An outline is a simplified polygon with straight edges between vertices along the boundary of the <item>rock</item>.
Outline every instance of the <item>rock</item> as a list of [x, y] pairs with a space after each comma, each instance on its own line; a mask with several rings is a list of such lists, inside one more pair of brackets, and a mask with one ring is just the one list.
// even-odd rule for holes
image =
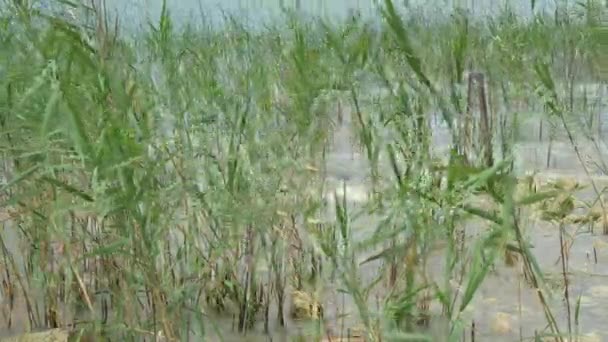
[[[590, 333], [573, 337], [573, 342], [600, 342], [602, 341], [602, 337], [598, 334], [594, 332], [595, 333]], [[541, 341], [551, 342], [555, 341], [555, 337], [543, 337], [542, 336]], [[567, 337], [563, 340], [566, 342], [570, 342], [570, 341]]]
[[330, 337], [329, 336], [320, 341], [325, 342], [364, 342], [366, 338], [362, 337], [338, 337], [340, 336]]
[[491, 324], [491, 328], [492, 332], [501, 335], [505, 335], [512, 331], [511, 315], [506, 313], [498, 312], [493, 318]]
[[70, 335], [69, 331], [64, 329], [49, 329], [49, 330], [38, 332], [27, 333], [6, 338], [0, 339], [0, 342], [67, 342]]
[[494, 297], [487, 297], [489, 298], [484, 298], [483, 301], [484, 304], [496, 304], [498, 301], [498, 299]]
[[326, 336], [320, 342], [344, 342], [348, 341], [353, 342], [362, 342], [366, 341], [366, 330], [363, 325], [359, 325], [349, 329], [345, 329], [342, 334], [338, 334], [332, 331], [328, 331]]
[[598, 334], [594, 332], [595, 333], [591, 333], [580, 336], [577, 340], [576, 338], [574, 339], [580, 342], [600, 342], [602, 341], [602, 337]]
[[608, 286], [606, 285], [602, 285], [598, 286], [590, 287], [589, 292], [590, 296], [595, 299], [600, 298], [608, 298]]
[[608, 247], [608, 242], [604, 241], [603, 239], [597, 238], [593, 240], [593, 247], [598, 250], [604, 249]]
[[552, 182], [552, 184], [556, 189], [563, 190], [567, 192], [570, 192], [575, 190], [581, 186], [577, 180], [575, 178], [571, 177], [561, 177]]

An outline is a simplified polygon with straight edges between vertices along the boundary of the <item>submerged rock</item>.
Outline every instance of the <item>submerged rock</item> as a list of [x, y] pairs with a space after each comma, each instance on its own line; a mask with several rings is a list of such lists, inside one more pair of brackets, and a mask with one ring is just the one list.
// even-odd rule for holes
[[596, 299], [603, 298], [601, 299], [608, 298], [608, 286], [606, 285], [597, 285], [599, 286], [594, 286], [589, 289], [589, 294], [590, 294], [592, 298]]
[[67, 342], [70, 336], [70, 331], [63, 329], [50, 329], [45, 331], [37, 332], [26, 333], [6, 338], [0, 339], [0, 342]]
[[498, 312], [493, 318], [491, 324], [491, 331], [496, 334], [501, 335], [505, 335], [511, 332], [512, 328], [511, 315], [506, 313]]

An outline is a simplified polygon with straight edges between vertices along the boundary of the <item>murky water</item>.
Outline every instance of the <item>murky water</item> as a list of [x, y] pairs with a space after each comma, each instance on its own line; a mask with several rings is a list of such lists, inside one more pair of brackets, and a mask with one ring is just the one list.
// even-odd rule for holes
[[[536, 292], [527, 285], [516, 267], [509, 267], [499, 262], [495, 271], [489, 274], [469, 307], [463, 314], [468, 322], [475, 322], [475, 334], [479, 340], [511, 341], [528, 338], [545, 327], [546, 321]], [[571, 226], [570, 233], [576, 235], [569, 254], [570, 300], [573, 315], [576, 301], [580, 298], [581, 308], [578, 330], [592, 337], [589, 341], [600, 341], [608, 339], [608, 328], [604, 325], [608, 312], [608, 237], [599, 235], [599, 226], [595, 233], [584, 231], [575, 232]], [[367, 179], [369, 168], [364, 155], [354, 148], [350, 117], [346, 112], [344, 123], [336, 132], [333, 145], [328, 157], [326, 172], [331, 193], [346, 184], [352, 209], [358, 208], [366, 200], [368, 184]], [[518, 164], [522, 170], [540, 170], [546, 177], [575, 176], [585, 183], [585, 176], [572, 146], [563, 139], [552, 144], [552, 161], [547, 169], [545, 161], [549, 143], [535, 135], [539, 123], [531, 120], [521, 129], [528, 133], [525, 140], [516, 147]], [[560, 255], [558, 230], [554, 225], [531, 219], [526, 223], [526, 231], [533, 246], [533, 251], [541, 267], [546, 273], [550, 283], [556, 285], [549, 302], [562, 330], [566, 332], [567, 320], [564, 300], [559, 284], [563, 281], [561, 277], [561, 264], [557, 262]], [[335, 336], [347, 333], [342, 327], [351, 328], [357, 325], [358, 320], [356, 307], [349, 297], [336, 291], [340, 286], [337, 281], [326, 285], [321, 298], [325, 311], [325, 329]], [[295, 336], [311, 331], [310, 323], [286, 319], [287, 327], [279, 327], [276, 320], [271, 320], [270, 335], [262, 334], [262, 322], [245, 337], [234, 332], [232, 318], [215, 317], [211, 326], [216, 325], [225, 341], [286, 341]], [[360, 239], [371, 234], [381, 218], [364, 214], [353, 223], [353, 237]], [[443, 250], [437, 249], [427, 262], [430, 277], [442, 282], [444, 264]], [[439, 153], [444, 153], [450, 140], [446, 128], [436, 127], [434, 146]], [[361, 283], [369, 283], [377, 274], [381, 264], [373, 262], [360, 267]], [[430, 331], [433, 335], [433, 341], [446, 341], [446, 323], [440, 319], [432, 320]], [[472, 222], [466, 231], [471, 240], [485, 231], [485, 224]], [[596, 149], [587, 142], [580, 142], [581, 153], [595, 155]], [[381, 287], [377, 297], [371, 296], [369, 306], [371, 311], [377, 310], [382, 293]], [[600, 187], [608, 186], [608, 176], [598, 175], [595, 169], [594, 176]], [[5, 241], [15, 241], [14, 231], [6, 228], [2, 234]], [[25, 315], [16, 320], [14, 331], [25, 329]], [[608, 150], [599, 138], [599, 149], [604, 158], [608, 157]], [[592, 189], [586, 189], [579, 197], [593, 198]], [[361, 261], [370, 256], [374, 251], [359, 255]], [[454, 284], [454, 290], [463, 291], [463, 284]], [[430, 311], [441, 312], [435, 302]], [[390, 169], [384, 165], [381, 170], [388, 174]], [[4, 326], [4, 318], [0, 316], [0, 326]], [[271, 310], [270, 317], [276, 317], [276, 313]], [[346, 313], [351, 313], [347, 318], [340, 318]]]
[[[541, 330], [547, 324], [536, 291], [529, 288], [519, 274], [519, 270], [499, 264], [496, 271], [488, 276], [467, 312], [467, 316], [476, 323], [476, 331], [481, 340], [513, 341], [518, 339], [520, 335], [527, 339], [533, 336], [535, 330]], [[579, 331], [598, 337], [597, 342], [608, 338], [608, 329], [604, 324], [604, 317], [608, 317], [608, 247], [608, 237], [599, 235], [599, 227], [594, 233], [576, 231], [571, 227], [570, 233], [576, 236], [569, 255], [570, 274], [570, 300], [573, 313], [576, 300], [580, 296], [581, 306]], [[550, 143], [538, 136], [539, 120], [530, 120], [521, 128], [526, 139], [516, 146], [518, 171], [522, 173], [526, 171], [537, 170], [546, 178], [573, 177], [584, 183], [589, 182], [571, 144], [564, 137], [552, 143], [550, 167], [545, 166]], [[560, 276], [561, 270], [558, 228], [548, 223], [534, 220], [526, 224], [526, 231], [534, 247], [533, 251], [541, 267], [546, 273], [551, 282], [557, 284], [563, 281]], [[334, 150], [330, 158], [329, 176], [343, 181], [350, 185], [352, 193], [361, 193], [366, 170], [362, 157], [343, 144], [339, 144], [340, 148]], [[607, 161], [608, 152], [602, 136], [598, 136], [597, 146], [578, 138], [579, 153], [596, 161], [600, 160], [598, 154]], [[556, 290], [550, 303], [564, 332], [567, 326], [565, 306], [561, 290]], [[442, 251], [438, 251], [429, 263], [431, 273], [439, 277], [443, 271]], [[448, 132], [438, 129], [434, 143], [438, 151], [445, 151], [450, 140]], [[592, 165], [586, 165], [601, 189], [608, 185], [608, 178]], [[595, 194], [590, 187], [578, 194], [579, 198], [589, 200], [595, 198]], [[484, 229], [482, 225], [471, 224], [467, 232], [471, 237]], [[343, 131], [342, 141], [348, 141], [347, 132]], [[370, 222], [360, 222], [362, 227], [369, 227]], [[362, 193], [358, 198], [363, 199]]]
[[[475, 335], [479, 341], [491, 340], [502, 341], [530, 340], [536, 331], [541, 333], [546, 325], [543, 308], [535, 290], [525, 282], [518, 267], [507, 266], [500, 260], [494, 271], [489, 274], [468, 308], [462, 315], [468, 323], [475, 322]], [[586, 337], [582, 341], [599, 341], [608, 340], [608, 329], [604, 323], [608, 313], [608, 237], [601, 235], [599, 227], [592, 233], [582, 227], [569, 227], [568, 232], [574, 239], [569, 251], [569, 297], [572, 317], [574, 317], [576, 302], [580, 299], [579, 325], [571, 328]], [[566, 306], [563, 294], [562, 266], [559, 260], [560, 256], [558, 228], [550, 223], [531, 218], [525, 221], [525, 232], [533, 246], [532, 250], [546, 276], [548, 285], [551, 290], [548, 301], [563, 333], [568, 331]], [[353, 149], [350, 122], [347, 114], [345, 123], [336, 133], [334, 146], [328, 158], [327, 175], [330, 184], [335, 187], [327, 192], [339, 191], [342, 184], [346, 184], [353, 209], [366, 200], [368, 166], [362, 154]], [[516, 147], [518, 164], [521, 172], [539, 169], [543, 178], [573, 177], [585, 183], [587, 179], [572, 147], [569, 142], [559, 141], [552, 143], [552, 161], [548, 169], [544, 163], [549, 143], [529, 133], [526, 139]], [[323, 303], [326, 310], [326, 328], [336, 336], [340, 334], [340, 325], [353, 326], [356, 322], [357, 310], [351, 299], [335, 291], [339, 284], [328, 284], [323, 297]], [[368, 237], [379, 222], [379, 217], [364, 215], [353, 223], [353, 233], [356, 238]], [[428, 260], [428, 270], [431, 277], [441, 283], [444, 269], [444, 251], [438, 248]], [[286, 328], [278, 328], [271, 333], [272, 340], [286, 340], [287, 336], [294, 336], [304, 329], [304, 323], [288, 320]], [[434, 341], [447, 341], [446, 322], [436, 317], [431, 323], [430, 332]], [[369, 283], [377, 274], [381, 264], [372, 262], [361, 267], [361, 283]], [[468, 240], [472, 241], [488, 227], [481, 222], [471, 222], [467, 229]], [[443, 152], [449, 142], [449, 137], [445, 131], [437, 134], [434, 147]], [[596, 157], [596, 148], [587, 142], [579, 142], [580, 151]], [[608, 186], [608, 177], [592, 170], [594, 178], [600, 188]], [[531, 120], [521, 129], [537, 133], [538, 122]], [[594, 199], [594, 192], [588, 188], [578, 194], [579, 199]], [[270, 336], [252, 334], [248, 335], [251, 341], [268, 341]], [[600, 152], [604, 158], [608, 157], [608, 152], [600, 138]], [[227, 332], [228, 340], [237, 341], [244, 337]], [[455, 291], [464, 291], [465, 284], [454, 284]], [[347, 320], [338, 319], [345, 311], [352, 314]], [[375, 299], [370, 299], [369, 306], [371, 311], [376, 310]], [[361, 262], [374, 252], [358, 255]], [[435, 302], [431, 307], [431, 311], [438, 313], [440, 309]]]
[[[528, 338], [546, 325], [541, 306], [535, 291], [525, 284], [517, 269], [498, 264], [496, 271], [490, 274], [475, 297], [465, 316], [476, 323], [476, 335], [482, 340], [513, 341], [521, 337]], [[608, 251], [608, 237], [586, 232], [578, 234], [570, 252], [571, 292], [571, 307], [581, 296], [580, 331], [597, 335], [599, 341], [608, 339], [608, 329], [605, 325], [605, 319], [608, 315]], [[516, 146], [518, 171], [539, 170], [555, 176], [566, 175], [584, 178], [583, 170], [570, 143], [561, 137], [559, 141], [551, 143], [550, 167], [546, 167], [550, 142], [538, 136], [540, 120], [528, 120], [522, 129], [524, 139]], [[359, 202], [365, 201], [369, 166], [363, 154], [353, 148], [349, 115], [336, 133], [334, 144], [328, 156], [327, 171], [328, 183], [333, 185], [335, 191], [344, 183], [348, 188], [353, 207]], [[549, 224], [536, 221], [528, 224], [527, 231], [541, 267], [553, 279], [560, 280], [561, 265], [556, 262], [560, 254], [557, 228]], [[327, 327], [335, 335], [340, 335], [343, 321], [346, 327], [356, 325], [357, 317], [355, 305], [346, 295], [336, 293], [337, 283], [328, 285], [323, 297]], [[358, 8], [364, 11], [373, 11], [372, 1], [347, 2], [343, 1], [328, 2], [302, 1], [304, 10], [338, 17], [347, 15], [349, 8]], [[143, 1], [108, 2], [126, 17], [157, 18], [160, 12], [161, 1]], [[277, 2], [263, 1], [250, 2], [227, 1], [221, 3], [225, 9], [236, 11], [242, 10], [253, 16], [255, 22], [266, 15], [277, 15]], [[194, 20], [189, 14], [196, 12], [214, 14], [220, 2], [207, 1], [185, 1], [178, 4], [168, 1], [174, 16], [180, 21]], [[279, 328], [274, 320], [270, 328], [273, 341], [285, 341], [301, 332], [311, 329], [306, 323], [287, 319], [285, 328]], [[218, 318], [216, 322], [226, 341], [268, 341], [270, 337], [254, 331], [246, 337], [231, 333], [232, 319]], [[354, 223], [355, 235], [364, 236], [371, 233], [370, 227], [374, 227], [380, 218], [364, 215]], [[600, 136], [597, 147], [587, 143], [581, 143], [581, 154], [594, 157], [600, 154], [608, 161], [608, 150]], [[450, 137], [445, 128], [435, 127], [434, 144], [439, 155], [447, 150]], [[566, 318], [561, 293], [557, 290], [550, 302], [560, 322], [560, 327], [565, 330]], [[441, 249], [429, 261], [429, 271], [433, 277], [441, 277], [444, 262]], [[369, 282], [376, 274], [379, 268], [377, 263], [369, 263], [361, 268], [362, 282]], [[435, 341], [445, 340], [445, 325], [440, 321], [434, 321], [431, 331]], [[14, 230], [6, 229], [2, 232], [4, 240], [11, 242], [17, 240]], [[473, 237], [483, 231], [483, 226], [472, 224], [467, 233]], [[16, 321], [15, 330], [24, 329], [25, 322]], [[608, 178], [597, 177], [598, 182], [608, 186]], [[344, 320], [337, 318], [350, 311], [351, 316]], [[491, 9], [495, 2], [481, 2]], [[598, 169], [592, 169], [593, 176], [598, 176]], [[593, 196], [588, 190], [582, 197]], [[370, 304], [370, 310], [375, 310], [373, 300]], [[361, 261], [370, 255], [360, 255]], [[385, 165], [381, 170], [390, 173]], [[0, 327], [5, 324], [0, 316]], [[485, 5], [473, 7], [483, 9]]]

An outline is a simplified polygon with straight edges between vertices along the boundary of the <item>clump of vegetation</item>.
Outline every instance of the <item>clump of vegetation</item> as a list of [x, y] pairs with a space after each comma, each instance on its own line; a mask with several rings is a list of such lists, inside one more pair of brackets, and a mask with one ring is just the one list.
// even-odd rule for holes
[[[593, 82], [600, 22], [593, 0], [569, 12], [537, 13], [530, 21], [517, 17], [508, 7], [493, 18], [473, 18], [458, 7], [451, 16], [428, 18], [412, 9], [406, 14], [386, 0], [379, 11], [380, 25], [356, 15], [336, 25], [287, 13], [285, 19], [259, 30], [249, 30], [233, 17], [222, 27], [175, 27], [165, 2], [159, 20], [132, 40], [109, 18], [102, 2], [62, 3], [77, 14], [72, 18], [41, 11], [28, 2], [14, 0], [0, 10], [0, 149], [3, 155], [2, 217], [7, 219], [1, 236], [2, 328], [28, 331], [37, 328], [67, 328], [118, 340], [160, 339], [191, 340], [234, 332], [273, 334], [273, 326], [288, 326], [287, 319], [314, 325], [314, 338], [330, 340], [429, 340], [427, 327], [441, 316], [448, 322], [442, 332], [451, 342], [478, 333], [469, 311], [481, 286], [502, 258], [527, 279], [543, 309], [547, 325], [526, 327], [526, 331], [561, 341], [578, 334], [580, 298], [572, 313], [568, 287], [568, 242], [565, 225], [584, 224], [587, 216], [574, 216], [576, 184], [557, 183], [551, 189], [539, 185], [534, 175], [523, 179], [515, 164], [524, 113], [539, 113], [540, 133], [550, 125], [547, 165], [551, 165], [552, 144], [564, 134], [584, 168], [603, 214], [603, 196], [584, 161], [583, 141], [597, 147], [601, 128], [600, 111], [579, 94], [578, 85]], [[569, 332], [560, 325], [540, 267], [528, 241], [527, 218], [540, 209], [542, 218], [559, 225]], [[349, 186], [330, 184], [327, 169], [336, 133], [347, 125], [367, 163], [368, 192], [365, 203], [353, 203]], [[438, 135], [450, 139], [449, 151], [439, 150], [433, 140]], [[433, 254], [441, 250], [441, 272], [432, 272]]]

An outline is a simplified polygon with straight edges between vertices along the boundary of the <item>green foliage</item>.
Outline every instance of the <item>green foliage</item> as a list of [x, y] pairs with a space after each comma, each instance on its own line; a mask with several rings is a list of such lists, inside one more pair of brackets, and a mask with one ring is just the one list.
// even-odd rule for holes
[[[434, 112], [440, 112], [452, 138], [460, 132], [459, 121], [467, 108], [464, 87], [469, 68], [488, 74], [488, 92], [506, 91], [517, 101], [531, 100], [533, 88], [550, 116], [568, 124], [572, 109], [565, 105], [560, 86], [568, 82], [560, 71], [567, 65], [578, 64], [584, 77], [592, 78], [584, 65], [601, 33], [587, 7], [586, 20], [554, 20], [541, 14], [527, 23], [506, 9], [497, 18], [480, 20], [461, 12], [429, 22], [415, 15], [403, 16], [391, 0], [385, 0], [380, 14], [385, 22], [379, 29], [358, 15], [336, 26], [320, 20], [305, 21], [292, 16], [261, 31], [248, 31], [236, 18], [228, 18], [225, 28], [176, 27], [165, 0], [157, 22], [150, 22], [141, 37], [128, 37], [109, 21], [104, 9], [66, 2], [66, 6], [93, 12], [94, 26], [76, 24], [61, 17], [40, 13], [18, 0], [0, 13], [0, 148], [7, 163], [0, 201], [11, 213], [20, 241], [31, 248], [5, 251], [5, 260], [23, 260], [23, 265], [6, 265], [9, 285], [22, 289], [32, 323], [42, 324], [62, 306], [76, 316], [84, 315], [118, 340], [160, 332], [173, 339], [212, 334], [211, 308], [238, 318], [239, 331], [250, 330], [272, 303], [281, 308], [291, 288], [304, 287], [302, 278], [314, 279], [315, 292], [328, 283], [328, 271], [319, 266], [324, 259], [355, 307], [370, 340], [428, 340], [414, 330], [416, 322], [428, 315], [427, 300], [438, 300], [450, 322], [447, 336], [459, 339], [466, 323], [465, 313], [502, 252], [518, 253], [540, 289], [543, 275], [523, 234], [518, 210], [560, 198], [563, 188], [515, 196], [516, 181], [509, 149], [490, 167], [471, 166], [461, 152], [464, 146], [453, 146], [449, 156], [438, 160], [432, 147]], [[327, 190], [322, 172], [338, 121], [332, 107], [339, 101], [352, 113], [353, 129], [370, 165], [372, 200], [362, 209], [351, 206], [348, 187]], [[444, 278], [430, 281], [425, 264], [435, 243], [446, 240]], [[457, 239], [472, 219], [483, 224], [483, 234], [472, 242]], [[369, 212], [381, 218], [361, 236], [357, 230], [359, 217]], [[569, 196], [558, 209], [546, 210], [549, 219], [560, 220], [574, 207]], [[302, 229], [302, 223], [327, 213], [335, 214], [330, 225]], [[362, 281], [365, 266], [382, 263], [381, 271], [368, 282]], [[540, 295], [553, 333], [560, 334], [552, 314]], [[379, 292], [386, 274], [394, 275], [393, 284]], [[372, 292], [382, 298], [379, 310], [372, 309]], [[450, 282], [457, 278], [464, 291], [454, 291]], [[386, 159], [391, 172], [382, 170]], [[385, 94], [374, 95], [379, 86]], [[33, 309], [43, 305], [48, 312]]]

